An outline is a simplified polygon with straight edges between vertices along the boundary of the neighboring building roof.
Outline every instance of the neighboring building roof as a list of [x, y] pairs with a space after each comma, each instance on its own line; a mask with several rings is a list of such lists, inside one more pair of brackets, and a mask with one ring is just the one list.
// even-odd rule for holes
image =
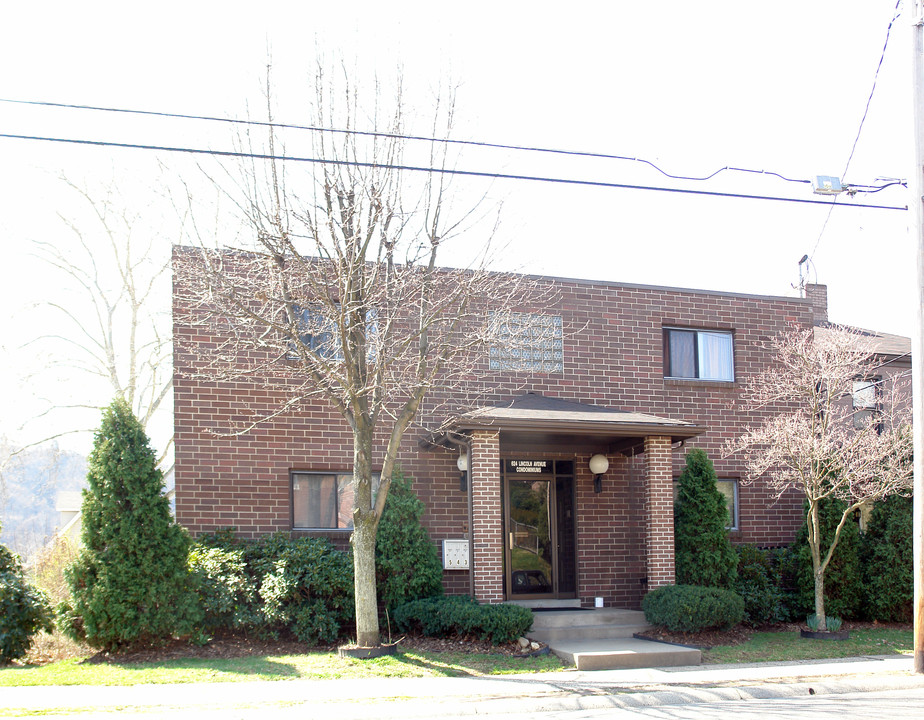
[[511, 433], [541, 433], [551, 436], [589, 436], [612, 441], [614, 450], [637, 450], [645, 436], [669, 436], [676, 442], [696, 436], [707, 429], [689, 422], [636, 412], [620, 410], [602, 406], [562, 400], [535, 393], [526, 393], [501, 404], [477, 408], [461, 415], [452, 424], [452, 430], [496, 429]]
[[814, 328], [816, 336], [830, 332], [835, 329], [840, 328], [856, 332], [869, 340], [875, 353], [879, 355], [898, 356], [911, 356], [911, 339], [907, 337], [839, 324], [838, 325], [818, 326]]
[[83, 500], [82, 491], [62, 491], [57, 494], [55, 511], [62, 512], [72, 512], [81, 510]]

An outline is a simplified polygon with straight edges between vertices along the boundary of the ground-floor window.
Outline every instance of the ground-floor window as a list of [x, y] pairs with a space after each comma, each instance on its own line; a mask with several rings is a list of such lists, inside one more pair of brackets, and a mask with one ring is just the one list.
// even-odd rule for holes
[[[292, 529], [337, 529], [350, 530], [353, 526], [354, 493], [353, 493], [352, 474], [307, 472], [297, 471], [291, 473], [292, 509]], [[379, 482], [379, 476], [377, 472], [373, 476], [374, 491]]]
[[[717, 478], [716, 483], [716, 489], [724, 495], [728, 512], [728, 520], [727, 529], [734, 531], [739, 529], [739, 520], [738, 507], [739, 503], [738, 492], [738, 480], [733, 478]], [[673, 489], [673, 496], [675, 505], [678, 498], [679, 478], [674, 478]]]

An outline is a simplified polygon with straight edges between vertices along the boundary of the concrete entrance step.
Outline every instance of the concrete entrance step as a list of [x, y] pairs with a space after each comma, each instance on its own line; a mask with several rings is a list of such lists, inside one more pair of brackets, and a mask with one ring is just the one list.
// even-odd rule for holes
[[551, 652], [566, 662], [572, 664], [579, 670], [628, 669], [696, 665], [701, 664], [701, 651], [697, 649], [628, 637], [630, 638], [563, 640], [549, 643]]
[[589, 610], [563, 610], [535, 612], [533, 625], [527, 637], [551, 645], [556, 641], [564, 640], [630, 638], [635, 634], [650, 627], [641, 611], [612, 608]]

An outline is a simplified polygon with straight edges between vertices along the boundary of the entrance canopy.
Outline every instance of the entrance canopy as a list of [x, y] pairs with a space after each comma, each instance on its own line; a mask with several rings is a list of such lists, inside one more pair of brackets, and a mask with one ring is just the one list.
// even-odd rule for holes
[[[672, 444], [702, 434], [707, 429], [689, 422], [642, 413], [557, 399], [530, 392], [516, 397], [502, 404], [477, 408], [461, 415], [450, 424], [450, 432], [454, 434], [467, 433], [478, 430], [499, 430], [501, 446], [533, 445], [540, 444], [552, 447], [566, 444], [574, 449], [576, 437], [584, 438], [589, 448], [605, 448], [609, 452], [633, 455], [643, 451], [645, 436], [670, 437]], [[439, 438], [433, 438], [433, 444], [442, 444]]]

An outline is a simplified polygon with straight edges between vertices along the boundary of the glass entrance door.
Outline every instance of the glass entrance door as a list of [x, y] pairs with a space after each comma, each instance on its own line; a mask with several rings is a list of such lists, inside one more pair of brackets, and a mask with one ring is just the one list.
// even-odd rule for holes
[[573, 461], [515, 459], [504, 461], [506, 524], [506, 571], [507, 591], [510, 598], [539, 597], [574, 597], [576, 590], [576, 573], [573, 480]]

